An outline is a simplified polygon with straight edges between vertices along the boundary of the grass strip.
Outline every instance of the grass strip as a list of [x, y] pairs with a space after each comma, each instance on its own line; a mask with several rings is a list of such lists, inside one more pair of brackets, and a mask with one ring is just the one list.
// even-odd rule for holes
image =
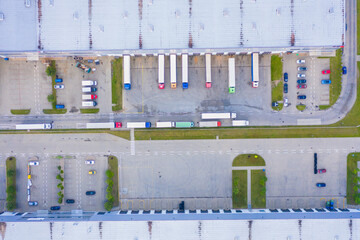
[[306, 105], [302, 104], [298, 104], [300, 105], [296, 105], [296, 108], [300, 111], [304, 111], [306, 109]]
[[232, 167], [233, 166], [265, 166], [265, 162], [263, 158], [260, 156], [256, 154], [239, 154], [233, 161]]
[[357, 166], [357, 162], [360, 161], [360, 153], [349, 153], [347, 157], [347, 196], [346, 196], [348, 205], [349, 204], [354, 205], [356, 204], [355, 199], [356, 198], [355, 193], [355, 186], [359, 186], [359, 184], [357, 184], [357, 172], [355, 171], [358, 167]]
[[331, 69], [330, 77], [331, 83], [329, 87], [330, 92], [329, 93], [330, 101], [329, 99], [330, 104], [328, 105], [332, 106], [338, 99], [340, 95], [342, 86], [342, 56], [343, 48], [336, 50], [336, 56], [330, 58], [330, 71]]
[[99, 108], [92, 108], [86, 109], [88, 108], [84, 108], [80, 109], [80, 112], [84, 114], [95, 114], [99, 112]]
[[271, 81], [280, 80], [282, 80], [283, 64], [282, 59], [283, 58], [278, 55], [272, 55], [271, 58]]
[[112, 193], [113, 198], [114, 196], [113, 206], [115, 207], [119, 206], [119, 183], [118, 165], [118, 161], [117, 157], [113, 156], [109, 156], [108, 159], [108, 169], [114, 174], [112, 178], [113, 184]]
[[[283, 66], [282, 57], [281, 57], [277, 55], [272, 55], [271, 58], [271, 90], [272, 102], [276, 102], [283, 101], [283, 94], [284, 88], [282, 78]], [[280, 103], [277, 107], [272, 107], [272, 109], [278, 111], [282, 110], [284, 104]]]
[[43, 109], [43, 113], [46, 114], [65, 114], [67, 111], [67, 109]]
[[237, 209], [240, 208], [247, 208], [247, 171], [245, 170], [233, 170], [232, 173], [232, 192], [233, 190], [232, 196], [233, 208]]
[[6, 207], [8, 211], [12, 211], [17, 208], [16, 207], [16, 158], [14, 157], [8, 157], [6, 160], [6, 191], [7, 195], [6, 202]]
[[360, 0], [357, 0], [357, 55], [360, 55]]
[[252, 208], [266, 208], [266, 180], [265, 171], [261, 170], [251, 170], [251, 202]]
[[11, 110], [11, 114], [18, 115], [25, 115], [29, 114], [31, 110], [29, 109], [11, 109], [10, 112]]
[[112, 104], [115, 104], [112, 108], [113, 111], [118, 111], [122, 110], [122, 91], [123, 71], [123, 58], [117, 58], [119, 59], [115, 59], [112, 63]]

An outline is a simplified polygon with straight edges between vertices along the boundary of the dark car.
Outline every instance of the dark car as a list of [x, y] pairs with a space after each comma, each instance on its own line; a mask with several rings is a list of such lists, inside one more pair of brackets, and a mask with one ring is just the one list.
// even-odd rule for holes
[[284, 82], [288, 82], [288, 73], [284, 73]]
[[37, 206], [38, 204], [38, 202], [36, 201], [29, 201], [28, 204], [30, 206]]
[[284, 93], [288, 93], [288, 84], [286, 82], [284, 85]]
[[301, 79], [297, 80], [298, 85], [299, 84], [303, 84], [306, 83], [306, 79]]
[[88, 191], [87, 190], [86, 195], [95, 195], [97, 193], [94, 191]]
[[278, 107], [279, 103], [278, 105], [278, 102], [274, 101], [273, 103], [272, 101], [272, 107]]
[[347, 74], [347, 70], [346, 66], [343, 66], [342, 69], [343, 75]]
[[307, 85], [305, 84], [298, 84], [297, 87], [299, 89], [303, 89], [307, 88]]
[[306, 99], [306, 95], [298, 95], [297, 98], [300, 99]]
[[326, 169], [318, 169], [318, 173], [321, 174], [322, 173], [326, 173]]
[[51, 205], [50, 210], [54, 210], [52, 211], [56, 210], [60, 210], [60, 206], [52, 206]]
[[73, 199], [68, 199], [67, 198], [66, 203], [71, 204], [75, 203], [75, 200]]
[[329, 200], [331, 201], [327, 201], [326, 204], [326, 209], [330, 210], [334, 210], [334, 204], [333, 200]]
[[307, 71], [307, 68], [305, 67], [298, 67], [298, 71]]
[[326, 187], [326, 184], [324, 183], [316, 183], [316, 186], [319, 187]]

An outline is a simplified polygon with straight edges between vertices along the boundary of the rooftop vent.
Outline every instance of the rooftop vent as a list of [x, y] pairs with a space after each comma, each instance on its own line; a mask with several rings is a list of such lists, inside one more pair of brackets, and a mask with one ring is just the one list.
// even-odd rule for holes
[[151, 24], [147, 25], [149, 26], [149, 30], [150, 32], [154, 32], [154, 26]]
[[122, 15], [124, 19], [127, 19], [128, 17], [128, 12], [126, 11], [124, 11]]
[[276, 13], [279, 17], [281, 14], [281, 8], [277, 8], [276, 11]]
[[148, 3], [148, 5], [152, 5], [153, 4], [153, 0], [149, 0]]
[[176, 18], [179, 18], [181, 14], [180, 10], [178, 9], [176, 9], [175, 14]]
[[256, 30], [256, 23], [254, 21], [252, 24], [252, 29], [255, 30]]
[[99, 25], [99, 30], [100, 32], [104, 32], [104, 26], [103, 25]]
[[329, 13], [332, 14], [334, 13], [334, 8], [332, 7], [329, 9]]
[[202, 31], [204, 30], [204, 24], [203, 23], [199, 23], [199, 30]]
[[224, 9], [223, 11], [223, 15], [224, 17], [228, 17], [229, 15], [229, 10], [228, 9]]
[[74, 20], [78, 20], [79, 19], [79, 15], [78, 12], [74, 12], [73, 17]]

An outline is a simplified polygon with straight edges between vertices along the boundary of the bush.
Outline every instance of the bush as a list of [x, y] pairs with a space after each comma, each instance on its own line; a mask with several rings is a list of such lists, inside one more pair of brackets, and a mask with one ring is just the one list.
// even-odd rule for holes
[[65, 172], [62, 170], [59, 172], [62, 174]]
[[47, 97], [48, 102], [52, 103], [55, 102], [55, 96], [53, 94], [49, 94]]
[[107, 180], [106, 178], [106, 184], [110, 186], [113, 186], [113, 182], [112, 179], [108, 178]]
[[61, 197], [62, 193], [60, 190], [57, 195], [60, 197]]
[[6, 191], [6, 193], [11, 194], [15, 194], [16, 193], [16, 189], [15, 186], [12, 185], [8, 187]]
[[16, 172], [17, 171], [10, 169], [12, 170], [8, 170], [7, 173], [8, 177], [11, 177], [15, 176]]
[[47, 67], [46, 72], [47, 76], [55, 76], [56, 74], [56, 69], [55, 64], [54, 62], [50, 62], [52, 63]]
[[56, 177], [56, 179], [61, 180], [61, 178], [62, 178], [60, 174], [59, 173]]
[[59, 198], [58, 201], [59, 205], [60, 204], [63, 202], [63, 198]]
[[61, 166], [59, 166], [57, 167], [59, 171], [61, 170]]
[[106, 170], [106, 175], [108, 178], [112, 178], [114, 175], [114, 173], [110, 170]]
[[107, 201], [106, 203], [105, 201], [104, 207], [107, 211], [111, 211], [111, 210], [113, 206], [113, 202], [109, 201]]
[[16, 202], [14, 201], [8, 201], [7, 204], [7, 208], [9, 211], [13, 211], [16, 207]]
[[61, 188], [62, 187], [62, 183], [59, 183], [57, 186], [57, 188]]

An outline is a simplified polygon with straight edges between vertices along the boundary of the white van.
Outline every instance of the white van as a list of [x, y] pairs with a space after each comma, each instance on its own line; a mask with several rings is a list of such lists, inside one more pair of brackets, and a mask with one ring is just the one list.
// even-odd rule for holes
[[82, 86], [96, 86], [97, 85], [97, 81], [89, 80], [83, 80], [82, 82]]
[[82, 106], [85, 107], [93, 107], [97, 105], [97, 102], [93, 101], [82, 101]]

